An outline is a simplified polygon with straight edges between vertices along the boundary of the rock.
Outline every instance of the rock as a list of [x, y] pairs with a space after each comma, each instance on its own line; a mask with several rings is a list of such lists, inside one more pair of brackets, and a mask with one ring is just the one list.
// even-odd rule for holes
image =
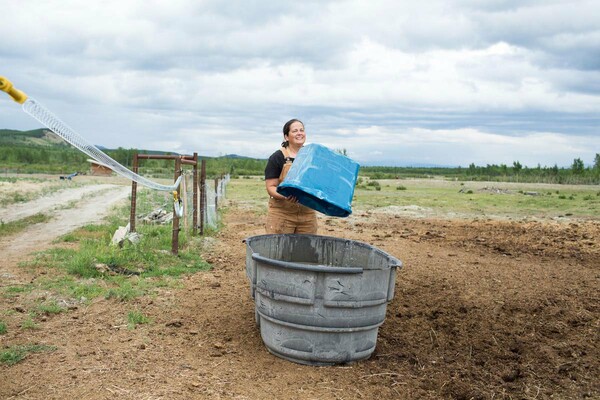
[[126, 235], [126, 239], [130, 241], [132, 244], [136, 244], [139, 243], [142, 237], [139, 233], [135, 232], [132, 232]]
[[126, 236], [129, 233], [130, 229], [130, 227], [128, 223], [127, 226], [123, 227], [121, 226], [117, 229], [112, 238], [111, 243], [111, 244], [116, 245], [122, 245], [123, 241], [124, 241]]

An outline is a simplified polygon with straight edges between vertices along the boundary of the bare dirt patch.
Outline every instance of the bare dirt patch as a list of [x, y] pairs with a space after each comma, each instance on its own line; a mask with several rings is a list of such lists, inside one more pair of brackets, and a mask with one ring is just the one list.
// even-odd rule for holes
[[[401, 259], [406, 266], [398, 273], [395, 299], [389, 304], [386, 321], [380, 329], [377, 350], [369, 360], [335, 367], [314, 367], [298, 365], [270, 355], [264, 347], [254, 321], [254, 309], [244, 268], [245, 258], [244, 238], [263, 233], [264, 216], [246, 205], [228, 201], [224, 229], [212, 240], [207, 240], [206, 256], [215, 269], [184, 278], [181, 288], [162, 290], [157, 296], [140, 298], [131, 302], [100, 299], [66, 313], [48, 316], [37, 330], [20, 330], [12, 325], [13, 314], [3, 318], [9, 322], [9, 333], [1, 336], [2, 346], [29, 343], [57, 346], [56, 351], [33, 354], [17, 365], [0, 367], [0, 399], [188, 399], [192, 398], [277, 399], [413, 399], [417, 398], [494, 399], [599, 398], [600, 354], [600, 304], [597, 289], [600, 285], [600, 224], [596, 221], [577, 221], [568, 223], [484, 220], [453, 220], [413, 217], [386, 212], [353, 219], [320, 218], [320, 233], [370, 243]], [[152, 319], [152, 323], [127, 329], [126, 313], [137, 309]], [[17, 296], [2, 300], [2, 310], [19, 310], [21, 299]]]

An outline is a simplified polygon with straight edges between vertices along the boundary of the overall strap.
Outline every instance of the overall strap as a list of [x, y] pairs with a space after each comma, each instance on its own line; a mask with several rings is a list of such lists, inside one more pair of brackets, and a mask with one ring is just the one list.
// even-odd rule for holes
[[288, 149], [285, 147], [281, 147], [281, 150], [283, 154], [285, 163], [292, 162], [293, 160], [289, 155]]

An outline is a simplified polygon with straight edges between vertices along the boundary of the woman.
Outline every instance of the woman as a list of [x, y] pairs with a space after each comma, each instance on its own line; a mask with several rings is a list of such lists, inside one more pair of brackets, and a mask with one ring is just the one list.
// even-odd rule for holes
[[298, 152], [305, 142], [306, 136], [303, 123], [297, 119], [292, 119], [285, 124], [283, 128], [284, 141], [280, 149], [271, 155], [265, 169], [265, 177], [266, 189], [270, 197], [269, 201], [266, 228], [266, 232], [274, 234], [293, 233], [317, 234], [317, 219], [315, 211], [300, 204], [296, 198], [292, 196], [285, 197], [276, 191], [277, 187], [284, 179]]

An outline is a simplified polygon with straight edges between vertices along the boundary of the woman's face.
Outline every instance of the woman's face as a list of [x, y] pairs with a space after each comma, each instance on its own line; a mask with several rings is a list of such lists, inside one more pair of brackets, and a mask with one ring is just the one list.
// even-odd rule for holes
[[291, 124], [289, 132], [286, 138], [289, 142], [289, 143], [295, 147], [301, 147], [305, 143], [306, 137], [303, 124], [297, 121]]

